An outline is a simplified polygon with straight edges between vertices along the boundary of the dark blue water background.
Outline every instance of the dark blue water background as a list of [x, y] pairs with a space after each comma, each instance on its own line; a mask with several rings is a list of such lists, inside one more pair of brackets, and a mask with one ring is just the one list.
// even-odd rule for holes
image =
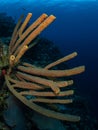
[[55, 0], [48, 0], [50, 1], [44, 0], [38, 0], [40, 1], [34, 0], [12, 0], [14, 1], [6, 0], [0, 0], [0, 12], [5, 12], [9, 15], [14, 17], [13, 18], [17, 21], [17, 20], [21, 14], [25, 14], [25, 15], [29, 12], [33, 12], [33, 16], [31, 22], [33, 21], [43, 13], [47, 13], [48, 15], [52, 14], [56, 16], [56, 18], [55, 22], [50, 25], [41, 35], [54, 42], [60, 49], [64, 55], [66, 55], [73, 52], [73, 51], [77, 51], [78, 52], [78, 56], [74, 59], [68, 62], [68, 66], [74, 67], [80, 65], [85, 65], [86, 69], [85, 73], [82, 74], [74, 77], [77, 84], [77, 88], [79, 92], [83, 97], [88, 98], [85, 100], [89, 100], [92, 106], [93, 106], [92, 110], [95, 116], [98, 118], [98, 66], [98, 2], [93, 0], [89, 2], [89, 0], [85, 2], [81, 0], [80, 2], [78, 1]]

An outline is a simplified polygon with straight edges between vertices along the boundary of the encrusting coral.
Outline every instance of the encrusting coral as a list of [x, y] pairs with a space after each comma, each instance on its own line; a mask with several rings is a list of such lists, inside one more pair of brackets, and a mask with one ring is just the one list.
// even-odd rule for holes
[[[47, 14], [43, 14], [32, 24], [27, 28], [26, 28], [29, 21], [32, 16], [32, 13], [28, 13], [27, 17], [26, 18], [22, 24], [22, 22], [23, 16], [21, 16], [14, 30], [9, 46], [8, 51], [9, 49], [8, 56], [8, 60], [7, 65], [6, 74], [4, 74], [6, 84], [13, 95], [14, 95], [22, 102], [30, 108], [46, 116], [62, 120], [70, 121], [75, 122], [80, 120], [80, 118], [81, 117], [68, 114], [57, 112], [53, 110], [48, 109], [40, 105], [39, 106], [39, 102], [44, 103], [55, 103], [66, 104], [71, 103], [74, 101], [71, 99], [67, 97], [74, 94], [74, 90], [65, 90], [64, 88], [73, 84], [73, 80], [69, 80], [65, 81], [54, 80], [54, 78], [64, 77], [66, 76], [70, 76], [82, 73], [85, 69], [85, 66], [81, 66], [66, 70], [54, 70], [51, 68], [73, 58], [78, 55], [76, 54], [78, 53], [74, 52], [71, 54], [49, 64], [43, 68], [41, 68], [25, 62], [21, 62], [21, 60], [20, 60], [26, 51], [31, 47], [32, 47], [37, 44], [37, 40], [34, 39], [50, 24], [56, 19], [56, 17], [52, 15], [48, 16]], [[30, 42], [34, 40], [35, 40], [31, 46]]]

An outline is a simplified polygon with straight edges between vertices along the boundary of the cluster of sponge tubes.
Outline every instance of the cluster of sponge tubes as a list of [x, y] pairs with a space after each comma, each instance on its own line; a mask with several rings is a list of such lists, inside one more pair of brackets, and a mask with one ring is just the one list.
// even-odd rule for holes
[[[56, 17], [52, 15], [48, 16], [47, 14], [43, 14], [33, 23], [26, 29], [26, 27], [33, 13], [29, 13], [25, 19], [23, 23], [22, 22], [23, 16], [21, 16], [14, 30], [9, 46], [9, 68], [6, 75], [5, 76], [5, 80], [8, 87], [11, 92], [21, 101], [30, 108], [46, 116], [62, 120], [71, 121], [75, 122], [80, 120], [80, 117], [78, 116], [57, 112], [53, 110], [47, 109], [42, 106], [38, 105], [38, 102], [47, 103], [56, 103], [65, 104], [72, 103], [73, 100], [69, 98], [70, 99], [66, 99], [66, 97], [67, 97], [74, 94], [74, 90], [66, 90], [62, 89], [73, 84], [73, 80], [61, 81], [57, 80], [60, 77], [62, 77], [74, 75], [81, 73], [85, 70], [85, 66], [81, 66], [66, 70], [53, 70], [52, 67], [67, 61], [77, 56], [77, 53], [75, 52], [49, 64], [43, 68], [40, 68], [31, 64], [23, 62], [21, 64], [20, 60], [21, 58], [24, 54], [31, 46], [33, 47], [38, 42], [32, 42], [34, 44], [31, 44], [31, 41], [32, 41], [50, 24], [54, 21]], [[28, 100], [26, 97], [28, 96], [32, 96], [32, 98]], [[17, 71], [13, 73], [14, 67], [17, 68]], [[56, 80], [56, 81], [52, 79], [56, 78]], [[63, 97], [63, 100], [62, 98], [58, 97]]]

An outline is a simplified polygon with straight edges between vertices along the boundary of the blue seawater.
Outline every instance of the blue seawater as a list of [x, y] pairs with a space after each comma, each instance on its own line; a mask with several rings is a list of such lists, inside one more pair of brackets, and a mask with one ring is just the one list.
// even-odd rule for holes
[[68, 62], [68, 66], [74, 67], [83, 64], [86, 66], [86, 72], [82, 74], [74, 77], [75, 81], [78, 85], [78, 88], [77, 88], [82, 96], [87, 98], [90, 102], [92, 106], [92, 110], [95, 116], [98, 118], [98, 66], [98, 1], [96, 0], [45, 0], [0, 0], [0, 12], [5, 12], [10, 16], [12, 16], [17, 22], [17, 20], [21, 14], [25, 14], [25, 15], [29, 12], [33, 12], [33, 16], [31, 22], [41, 15], [43, 13], [47, 13], [48, 15], [52, 14], [56, 16], [56, 19], [41, 35], [54, 42], [60, 49], [63, 54], [66, 55], [73, 52], [73, 51], [77, 51], [78, 52], [78, 56], [74, 59]]

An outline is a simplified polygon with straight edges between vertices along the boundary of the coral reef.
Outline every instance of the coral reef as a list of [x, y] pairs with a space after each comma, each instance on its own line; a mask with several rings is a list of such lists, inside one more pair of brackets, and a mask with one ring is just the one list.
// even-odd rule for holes
[[9, 130], [9, 128], [5, 123], [3, 116], [3, 111], [6, 110], [7, 110], [7, 106], [6, 99], [8, 96], [8, 92], [6, 90], [2, 89], [0, 89], [0, 130]]
[[[15, 26], [15, 22], [13, 18], [10, 16], [9, 16], [5, 13], [0, 13], [0, 37], [3, 37], [1, 36], [6, 37], [11, 36], [12, 33]], [[5, 32], [6, 32], [6, 33], [5, 34]]]

